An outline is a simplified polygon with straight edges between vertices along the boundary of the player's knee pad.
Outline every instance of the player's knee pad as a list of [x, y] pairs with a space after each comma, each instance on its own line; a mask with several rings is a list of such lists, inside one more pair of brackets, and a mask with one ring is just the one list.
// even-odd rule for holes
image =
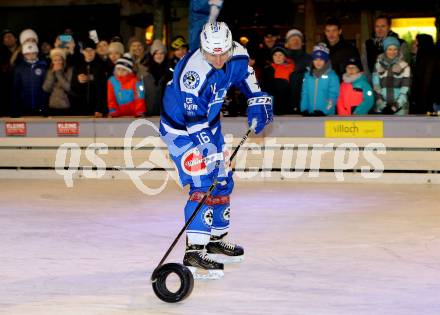
[[[213, 211], [209, 214], [212, 214], [211, 235], [219, 236], [227, 232], [229, 227], [230, 207], [230, 199], [229, 195], [220, 195], [214, 196], [212, 195], [207, 198], [205, 202], [205, 206], [209, 207]], [[189, 202], [200, 203], [204, 196], [205, 196], [205, 192], [193, 192], [189, 198]]]

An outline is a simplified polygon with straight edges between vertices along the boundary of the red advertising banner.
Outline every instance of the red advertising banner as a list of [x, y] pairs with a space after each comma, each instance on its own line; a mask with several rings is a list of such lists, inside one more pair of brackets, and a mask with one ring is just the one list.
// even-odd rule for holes
[[26, 122], [5, 122], [5, 130], [6, 136], [26, 136], [27, 132]]
[[79, 122], [57, 122], [57, 135], [60, 136], [72, 136], [79, 135]]

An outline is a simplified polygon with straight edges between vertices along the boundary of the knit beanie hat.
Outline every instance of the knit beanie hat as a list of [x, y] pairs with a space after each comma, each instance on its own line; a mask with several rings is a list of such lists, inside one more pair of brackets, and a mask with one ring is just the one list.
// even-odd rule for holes
[[50, 51], [50, 58], [52, 59], [56, 56], [61, 56], [65, 61], [66, 59], [66, 53], [64, 49], [59, 48], [55, 48]]
[[115, 68], [121, 68], [126, 70], [130, 72], [131, 74], [134, 70], [133, 69], [134, 63], [133, 59], [130, 53], [125, 53], [122, 57], [117, 59], [116, 63]]
[[121, 55], [125, 54], [124, 53], [124, 45], [120, 42], [111, 42], [109, 45], [109, 52], [115, 52], [120, 54]]
[[22, 45], [27, 41], [30, 39], [34, 39], [38, 44], [38, 35], [31, 29], [26, 29], [21, 32], [19, 38], [21, 46]]
[[271, 51], [271, 55], [273, 56], [276, 52], [280, 52], [284, 54], [287, 58], [288, 54], [288, 53], [286, 49], [281, 45], [278, 44], [274, 46]]
[[345, 67], [350, 66], [348, 65], [353, 65], [357, 67], [360, 70], [358, 71], [363, 71], [363, 69], [360, 59], [356, 57], [352, 57], [348, 59], [345, 65]]
[[326, 63], [329, 59], [329, 50], [326, 46], [325, 44], [321, 43], [313, 47], [312, 58], [313, 60], [317, 59], [321, 59], [325, 61]]
[[395, 37], [391, 36], [387, 36], [383, 41], [383, 46], [385, 51], [387, 50], [389, 46], [394, 46], [398, 48], [396, 49], [400, 49], [400, 44], [399, 40]]
[[39, 51], [37, 44], [33, 42], [26, 42], [22, 47], [22, 52], [23, 54], [30, 53], [38, 53]]
[[152, 45], [151, 46], [150, 51], [151, 55], [153, 55], [158, 52], [162, 52], [166, 54], [167, 50], [165, 46], [164, 45], [161, 40], [157, 39], [155, 40], [154, 40]]
[[285, 38], [286, 42], [288, 41], [290, 37], [297, 36], [303, 41], [304, 40], [304, 36], [303, 36], [302, 32], [297, 29], [292, 29], [288, 31]]

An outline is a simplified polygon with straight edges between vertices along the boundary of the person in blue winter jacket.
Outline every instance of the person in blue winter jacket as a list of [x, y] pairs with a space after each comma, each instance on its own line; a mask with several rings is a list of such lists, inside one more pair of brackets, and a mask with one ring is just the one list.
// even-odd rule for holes
[[303, 83], [301, 97], [301, 103], [300, 110], [303, 115], [319, 116], [330, 115], [334, 115], [336, 104], [338, 98], [340, 85], [339, 79], [336, 73], [331, 68], [331, 64], [329, 61], [329, 50], [324, 44], [320, 44], [314, 47], [312, 55], [312, 66], [310, 70], [306, 72]]
[[48, 66], [46, 62], [38, 59], [38, 47], [36, 43], [32, 42], [28, 42], [23, 45], [22, 50], [24, 61], [18, 64], [15, 68], [13, 74], [13, 94], [12, 101], [11, 116], [25, 116], [46, 115], [47, 104], [49, 95], [44, 91], [42, 87], [45, 79]]
[[226, 164], [228, 159], [220, 122], [221, 109], [229, 88], [233, 86], [240, 89], [248, 99], [248, 124], [251, 125], [256, 121], [255, 133], [260, 133], [272, 120], [272, 97], [261, 91], [253, 70], [249, 65], [249, 56], [245, 48], [232, 40], [232, 35], [227, 25], [221, 21], [205, 24], [200, 35], [201, 48], [188, 53], [177, 65], [173, 74], [173, 79], [166, 87], [161, 114], [160, 131], [162, 139], [166, 144], [177, 169], [182, 186], [189, 185], [189, 198], [185, 207], [185, 217], [187, 221], [214, 180], [218, 179], [218, 184], [187, 229], [187, 244], [183, 263], [190, 268], [196, 278], [203, 277], [217, 279], [223, 276], [223, 262], [238, 262], [243, 259], [244, 251], [242, 247], [228, 241], [230, 206], [230, 198], [234, 185], [231, 172]]

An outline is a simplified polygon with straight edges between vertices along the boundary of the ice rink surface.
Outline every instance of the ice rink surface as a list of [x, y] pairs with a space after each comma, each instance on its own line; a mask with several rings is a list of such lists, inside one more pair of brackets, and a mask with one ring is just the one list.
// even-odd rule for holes
[[[272, 183], [238, 183], [233, 195], [231, 211], [232, 221], [231, 238], [245, 247], [245, 262], [226, 266], [224, 279], [216, 281], [197, 281], [191, 296], [182, 303], [167, 304], [156, 298], [149, 282], [150, 274], [183, 224], [183, 206], [187, 197], [185, 192], [173, 185], [157, 196], [144, 196], [130, 181], [90, 180], [76, 181], [74, 188], [67, 188], [61, 180], [0, 180], [0, 313], [9, 315], [174, 314], [215, 314], [364, 315], [440, 315], [440, 187], [427, 185], [311, 184], [286, 182]], [[168, 262], [181, 262], [184, 242], [180, 242]]]

